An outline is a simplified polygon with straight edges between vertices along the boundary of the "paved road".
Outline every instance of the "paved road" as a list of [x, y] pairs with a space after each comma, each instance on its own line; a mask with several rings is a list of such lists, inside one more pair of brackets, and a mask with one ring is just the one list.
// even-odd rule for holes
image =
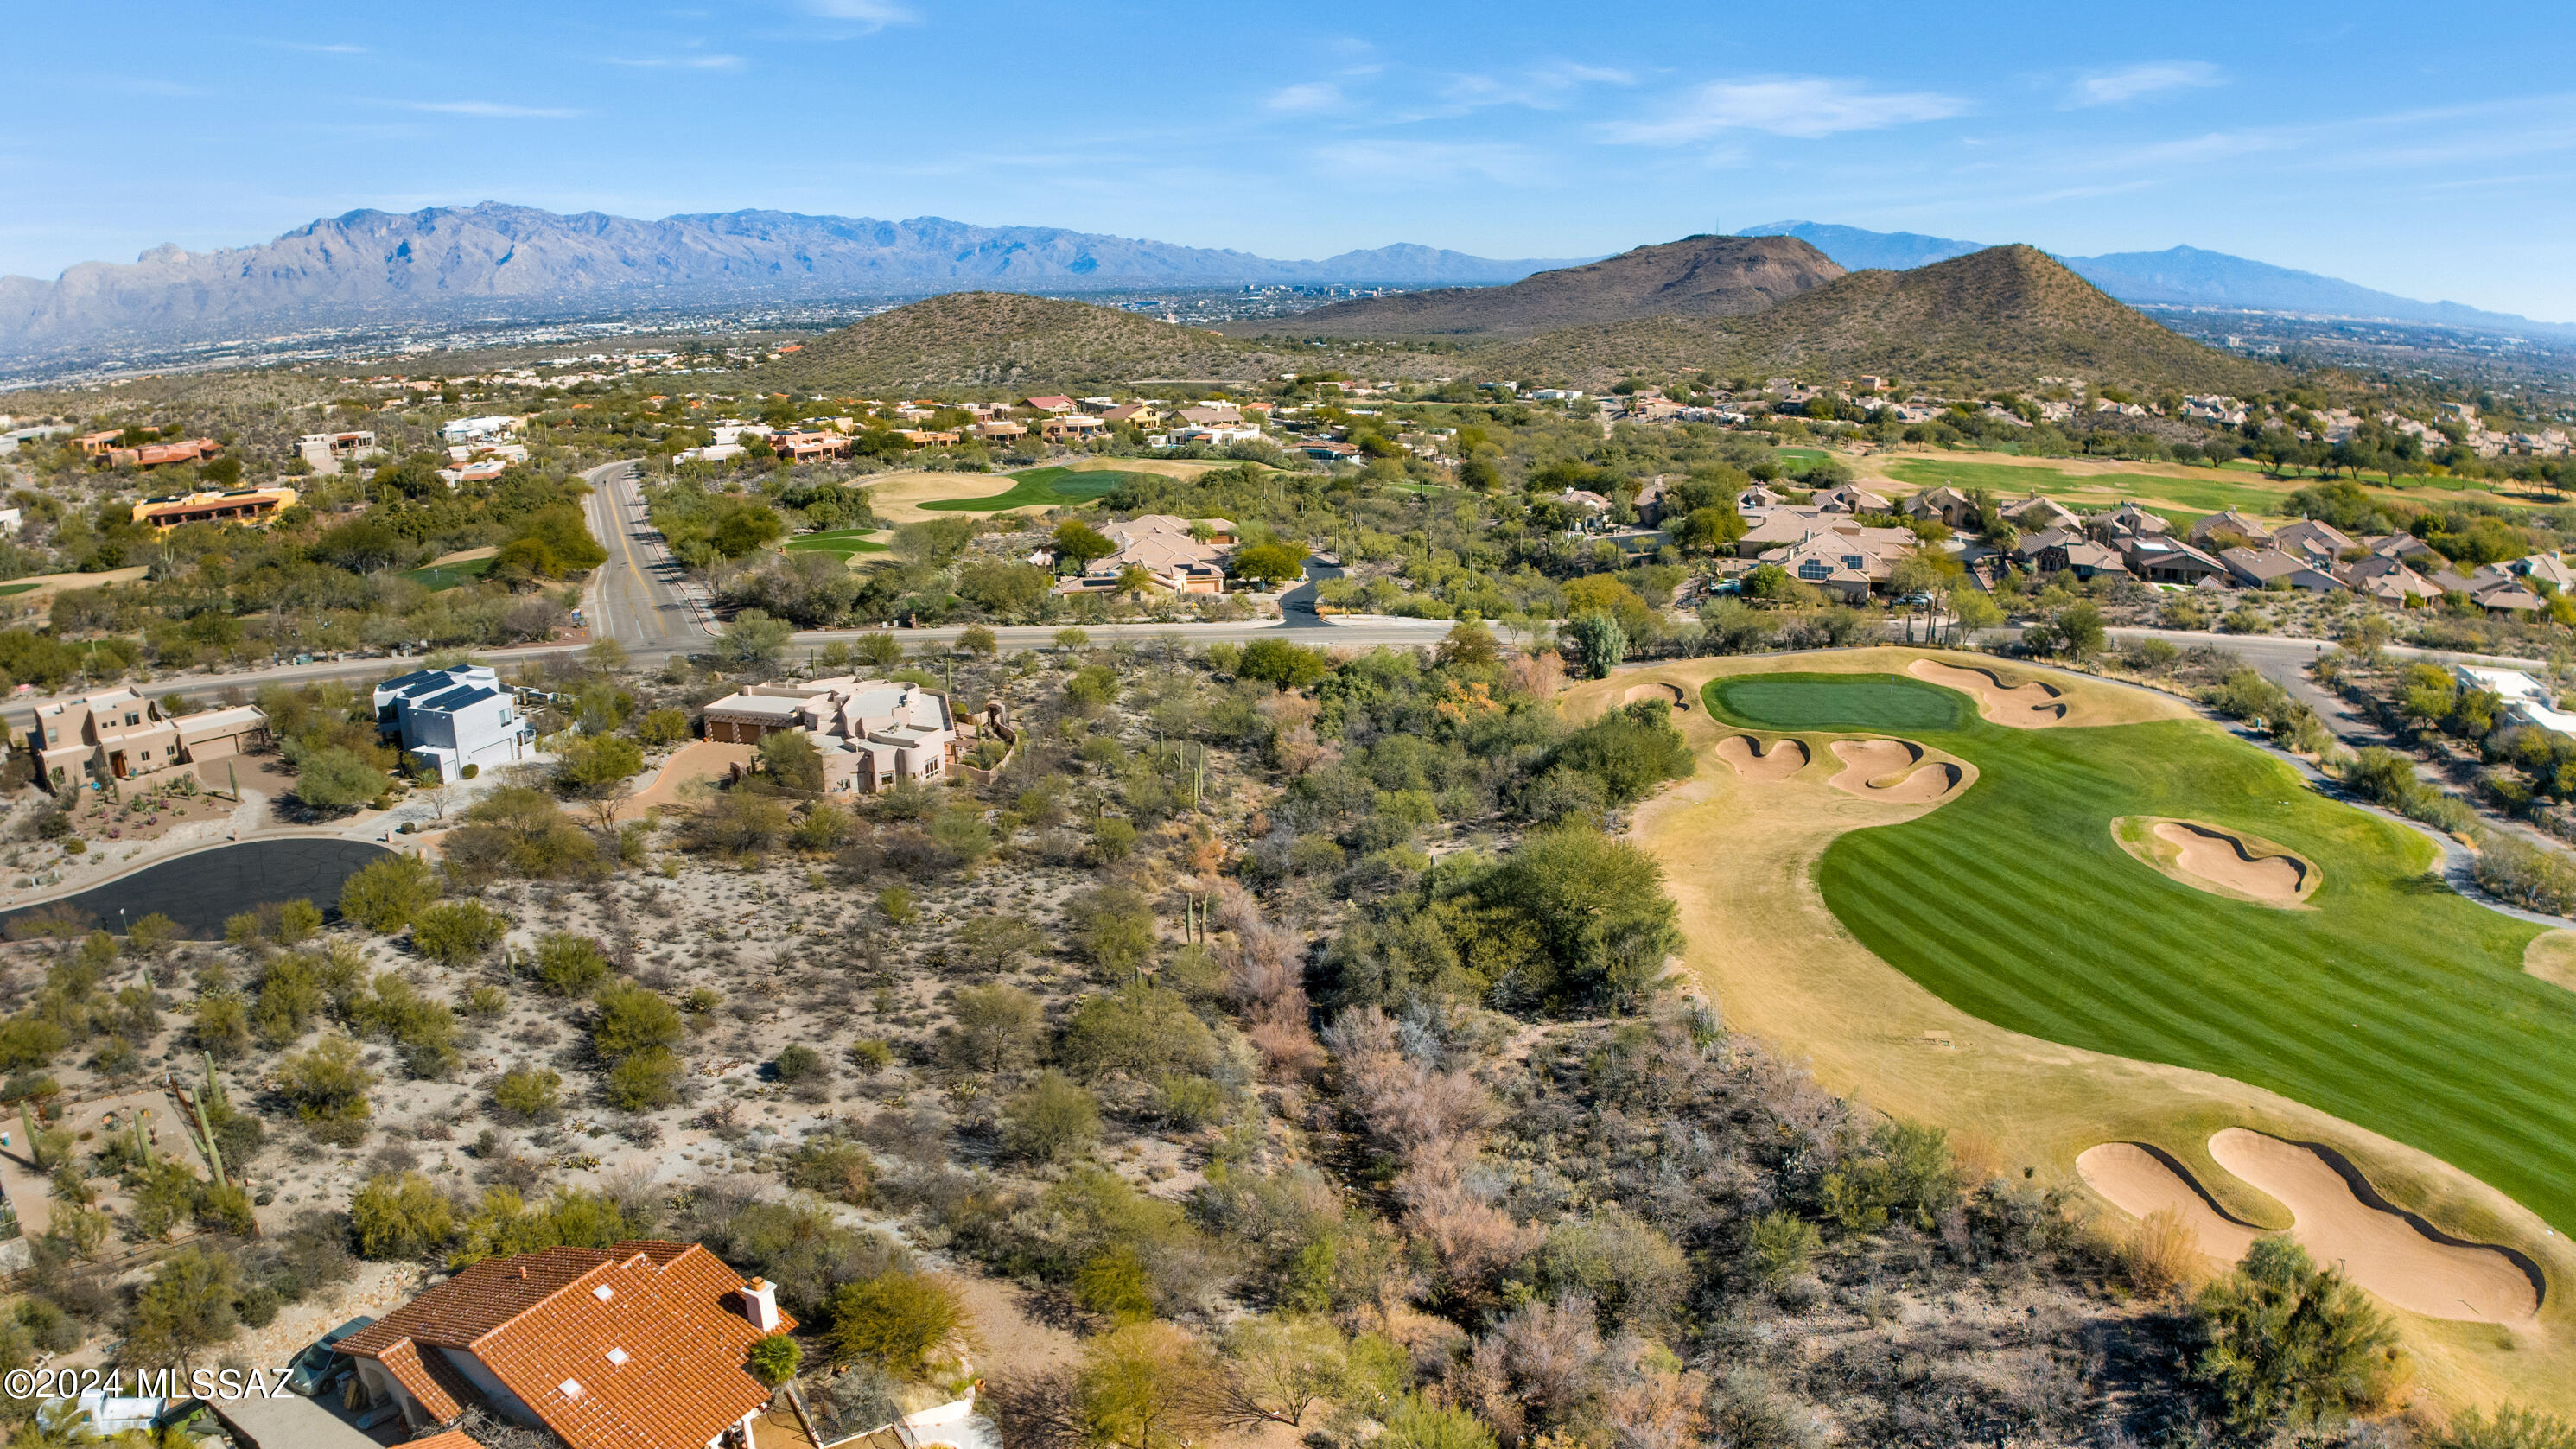
[[1292, 628], [1311, 628], [1332, 627], [1318, 611], [1317, 581], [1343, 577], [1345, 571], [1340, 565], [1325, 562], [1319, 557], [1309, 557], [1302, 565], [1303, 581], [1281, 594], [1282, 624]]
[[610, 638], [634, 652], [679, 649], [702, 645], [707, 636], [702, 608], [686, 589], [682, 570], [650, 523], [640, 492], [637, 463], [625, 460], [591, 469], [583, 475], [593, 489], [587, 501], [590, 527], [610, 555], [584, 593], [593, 638]]

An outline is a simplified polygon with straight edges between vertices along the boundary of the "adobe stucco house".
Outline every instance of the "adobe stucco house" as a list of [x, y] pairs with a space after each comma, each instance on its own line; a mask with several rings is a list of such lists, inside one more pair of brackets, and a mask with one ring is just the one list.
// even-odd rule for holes
[[128, 686], [38, 705], [29, 738], [41, 776], [51, 782], [74, 782], [89, 774], [120, 779], [140, 777], [185, 764], [196, 764], [237, 755], [267, 739], [266, 715], [254, 706], [243, 705], [174, 717], [164, 715], [158, 704]]
[[958, 732], [945, 694], [910, 683], [845, 676], [812, 681], [759, 684], [706, 705], [703, 715], [707, 740], [751, 744], [768, 734], [789, 730], [804, 731], [822, 757], [827, 791], [873, 793], [906, 780], [927, 784], [953, 775], [958, 758]]
[[751, 1422], [766, 1410], [772, 1392], [746, 1368], [749, 1348], [768, 1333], [790, 1331], [795, 1322], [776, 1308], [774, 1287], [756, 1278], [746, 1282], [702, 1246], [638, 1239], [605, 1250], [561, 1247], [472, 1264], [337, 1345], [356, 1361], [351, 1407], [392, 1403], [413, 1431], [450, 1425], [471, 1406], [547, 1430], [575, 1449], [707, 1449], [748, 1445]]

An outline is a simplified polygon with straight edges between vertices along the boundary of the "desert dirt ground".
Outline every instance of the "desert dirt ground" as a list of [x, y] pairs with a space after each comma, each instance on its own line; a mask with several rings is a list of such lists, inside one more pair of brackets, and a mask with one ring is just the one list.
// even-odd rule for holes
[[[2225, 1213], [2265, 1231], [2293, 1228], [2293, 1208], [2226, 1171], [2211, 1153], [2209, 1139], [2231, 1126], [2330, 1147], [2356, 1165], [2385, 1198], [2463, 1240], [2513, 1247], [2540, 1265], [2550, 1288], [2536, 1317], [2510, 1324], [2450, 1322], [2398, 1311], [2424, 1394], [2449, 1403], [2526, 1402], [2576, 1410], [2576, 1249], [2512, 1199], [2434, 1157], [2268, 1091], [2211, 1074], [2090, 1052], [2000, 1029], [1953, 1007], [1862, 947], [1826, 906], [1813, 879], [1818, 857], [1844, 831], [1907, 820], [1937, 806], [1858, 797], [1826, 787], [1832, 733], [1805, 736], [1817, 765], [1777, 782], [1750, 782], [1717, 760], [1636, 812], [1632, 835], [1663, 863], [1688, 944], [1685, 963], [1732, 1027], [1763, 1039], [1806, 1066], [1826, 1088], [1856, 1096], [1878, 1110], [1944, 1126], [1971, 1151], [2077, 1195], [2107, 1231], [2125, 1232], [2131, 1216], [2084, 1181], [2075, 1161], [2087, 1149], [2114, 1142], [2152, 1143], [2207, 1187]], [[1918, 658], [1969, 664], [1963, 656], [1890, 648], [1816, 654], [1693, 660], [1629, 670], [1569, 690], [1560, 703], [1569, 719], [1589, 718], [1644, 684], [1674, 683], [1692, 694], [1721, 672], [1906, 672]], [[2081, 676], [2016, 666], [2062, 690], [2068, 728], [2194, 717], [2191, 707], [2169, 696]], [[1678, 727], [1705, 753], [1741, 731], [1715, 723], [1698, 707], [1675, 716]]]

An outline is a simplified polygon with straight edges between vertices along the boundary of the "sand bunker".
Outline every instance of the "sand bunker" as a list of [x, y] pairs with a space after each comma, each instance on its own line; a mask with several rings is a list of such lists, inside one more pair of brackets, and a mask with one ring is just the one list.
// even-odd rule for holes
[[2203, 891], [2253, 903], [2286, 908], [2300, 907], [2321, 883], [2321, 874], [2311, 862], [2270, 841], [2200, 822], [2144, 817], [2123, 817], [2111, 822], [2116, 841], [2134, 858], [2179, 882]]
[[1759, 741], [1752, 736], [1736, 735], [1721, 741], [1716, 750], [1717, 756], [1745, 779], [1765, 782], [1783, 779], [1806, 767], [1811, 758], [1805, 743], [1796, 739], [1784, 739], [1774, 742], [1765, 753]]
[[2337, 1265], [2354, 1282], [2399, 1308], [2429, 1317], [2501, 1323], [2526, 1321], [2538, 1311], [2539, 1295], [2533, 1276], [2503, 1250], [2439, 1238], [2421, 1221], [2356, 1194], [2355, 1180], [2314, 1148], [2240, 1128], [2228, 1128], [2210, 1139], [2210, 1153], [2223, 1168], [2282, 1203], [2297, 1220], [2290, 1234], [2322, 1265]]
[[1862, 798], [1893, 803], [1931, 803], [1946, 797], [1961, 784], [1965, 774], [1956, 764], [1941, 762], [1919, 765], [1925, 755], [1922, 748], [1904, 740], [1836, 740], [1830, 747], [1847, 766], [1829, 782], [1835, 788]]
[[1687, 692], [1678, 684], [1659, 682], [1633, 686], [1626, 691], [1623, 700], [1624, 704], [1653, 700], [1669, 703], [1676, 711], [1686, 711], [1689, 707]]
[[1982, 715], [1992, 722], [2013, 727], [2036, 728], [2061, 724], [2068, 710], [2057, 688], [2036, 680], [2008, 689], [1993, 672], [1981, 668], [1956, 666], [1920, 658], [1907, 667], [1911, 676], [1965, 693], [1978, 700]]
[[2134, 1142], [2112, 1142], [2091, 1147], [2077, 1157], [2077, 1171], [2086, 1183], [2125, 1212], [2142, 1220], [2160, 1210], [2174, 1210], [2196, 1239], [2203, 1254], [2232, 1267], [2262, 1232], [2223, 1213], [2201, 1192], [2196, 1183], [2161, 1154]]

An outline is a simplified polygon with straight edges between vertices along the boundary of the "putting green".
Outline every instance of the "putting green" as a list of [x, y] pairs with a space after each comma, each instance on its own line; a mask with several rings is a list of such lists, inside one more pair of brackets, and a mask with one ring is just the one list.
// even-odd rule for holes
[[1014, 487], [998, 495], [923, 501], [916, 506], [928, 511], [999, 511], [1031, 506], [1065, 506], [1090, 502], [1108, 494], [1129, 478], [1147, 476], [1114, 470], [1077, 470], [1054, 466], [1037, 468], [1013, 475]]
[[[1998, 1026], [2089, 1050], [2208, 1071], [2277, 1092], [2431, 1153], [2513, 1197], [2564, 1231], [2576, 1230], [2576, 994], [2522, 972], [2523, 949], [2541, 930], [2480, 907], [2429, 878], [2437, 849], [2400, 825], [2314, 793], [2282, 762], [2197, 720], [2017, 731], [1977, 718], [1964, 695], [1895, 675], [1769, 674], [1717, 678], [1703, 691], [1713, 720], [1777, 732], [1895, 731], [1977, 765], [1978, 781], [1960, 797], [1909, 822], [1850, 831], [1828, 847], [1816, 870], [1823, 901], [1868, 949], [1957, 1007]], [[2283, 911], [2200, 892], [2130, 858], [2114, 839], [2112, 821], [2127, 815], [2195, 819], [2276, 842], [2315, 863], [2324, 878], [2305, 911]]]

